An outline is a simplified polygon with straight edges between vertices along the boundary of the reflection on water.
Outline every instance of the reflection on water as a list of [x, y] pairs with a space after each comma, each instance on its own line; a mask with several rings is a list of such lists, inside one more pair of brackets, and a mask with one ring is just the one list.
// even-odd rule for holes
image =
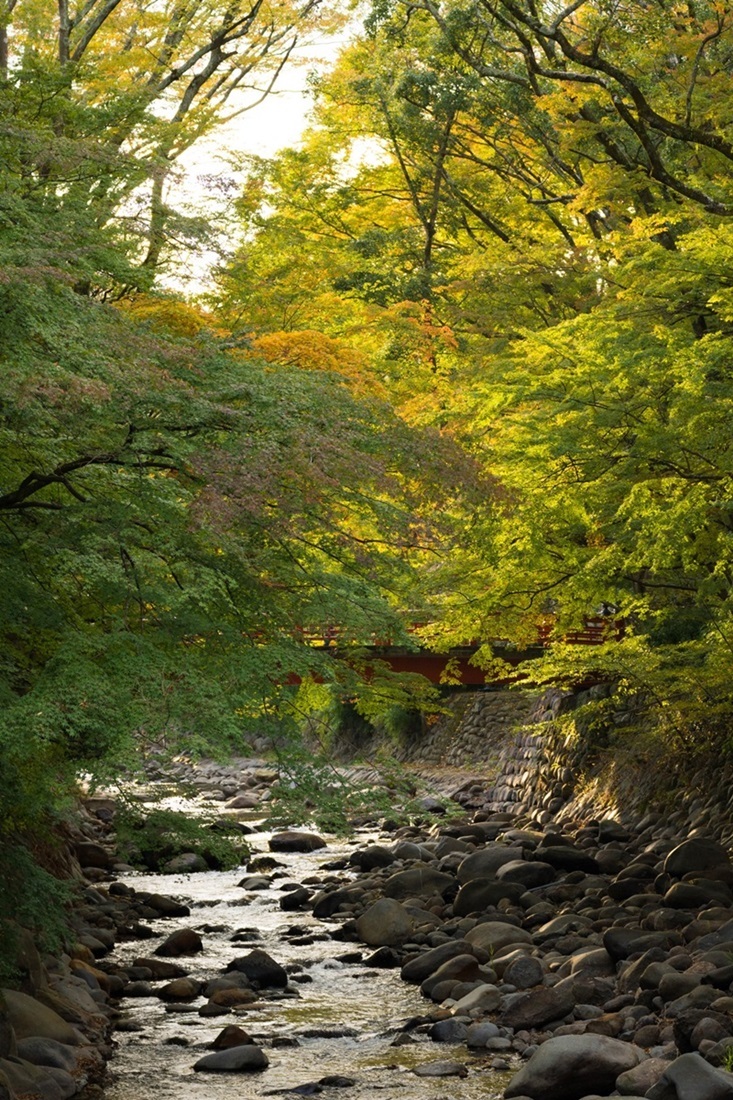
[[[324, 1091], [338, 1100], [366, 1100], [369, 1096], [421, 1100], [494, 1100], [502, 1096], [509, 1074], [492, 1071], [485, 1056], [430, 1041], [418, 1033], [415, 1044], [391, 1047], [394, 1034], [411, 1017], [423, 1014], [428, 1006], [416, 987], [400, 981], [399, 971], [370, 969], [334, 958], [359, 946], [324, 939], [294, 946], [285, 938], [291, 926], [320, 935], [331, 926], [315, 920], [309, 912], [285, 913], [279, 908], [279, 883], [308, 878], [324, 863], [346, 853], [347, 849], [329, 844], [329, 849], [307, 854], [277, 855], [286, 876], [274, 880], [270, 890], [247, 893], [237, 886], [245, 871], [168, 875], [134, 874], [122, 879], [137, 889], [179, 896], [191, 905], [191, 916], [180, 921], [151, 921], [159, 939], [121, 944], [116, 955], [122, 963], [150, 953], [175, 927], [190, 926], [202, 932], [204, 954], [179, 960], [197, 980], [217, 977], [232, 959], [259, 945], [290, 970], [296, 964], [310, 981], [293, 985], [298, 994], [239, 1008], [225, 1017], [203, 1018], [197, 1014], [204, 998], [171, 1012], [156, 998], [130, 998], [123, 1002], [124, 1016], [139, 1023], [143, 1030], [117, 1033], [118, 1050], [110, 1066], [109, 1100], [227, 1100], [262, 1096], [272, 1089], [292, 1088], [334, 1073], [356, 1077], [356, 1088]], [[258, 1074], [194, 1073], [192, 1067], [225, 1025], [239, 1024], [266, 1050], [271, 1066]], [[468, 1078], [419, 1078], [411, 1071], [418, 1064], [454, 1058], [468, 1067]], [[253, 846], [267, 851], [267, 833], [253, 836]], [[248, 930], [252, 941], [231, 943], [232, 934]], [[299, 1046], [273, 1046], [273, 1039], [297, 1038]], [[303, 1036], [303, 1031], [322, 1030], [328, 1037]]]

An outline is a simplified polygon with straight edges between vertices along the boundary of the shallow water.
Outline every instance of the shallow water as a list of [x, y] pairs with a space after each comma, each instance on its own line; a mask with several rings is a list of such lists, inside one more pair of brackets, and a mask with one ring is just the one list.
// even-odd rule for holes
[[[312, 981], [294, 985], [298, 996], [272, 1000], [219, 1017], [203, 1018], [197, 1014], [204, 997], [182, 1011], [169, 1012], [158, 998], [127, 998], [123, 1003], [124, 1016], [141, 1023], [143, 1031], [116, 1033], [118, 1049], [111, 1064], [107, 1100], [225, 1100], [264, 1096], [271, 1090], [292, 1088], [334, 1073], [357, 1078], [355, 1088], [323, 1090], [325, 1098], [349, 1100], [393, 1097], [404, 1100], [498, 1100], [511, 1075], [491, 1069], [488, 1055], [469, 1053], [466, 1047], [434, 1043], [418, 1033], [414, 1045], [395, 1047], [390, 1045], [402, 1024], [432, 1007], [414, 986], [401, 981], [398, 970], [378, 970], [334, 958], [361, 947], [325, 938], [303, 945], [292, 944], [284, 937], [293, 925], [312, 935], [324, 935], [337, 925], [315, 920], [309, 911], [286, 913], [279, 908], [280, 883], [298, 881], [318, 873], [321, 866], [350, 850], [336, 843], [313, 854], [275, 855], [284, 873], [267, 891], [247, 892], [237, 886], [246, 870], [180, 875], [130, 874], [121, 879], [138, 889], [178, 896], [192, 906], [189, 919], [149, 921], [159, 938], [120, 945], [116, 955], [122, 963], [150, 953], [176, 927], [193, 927], [202, 933], [204, 953], [180, 960], [194, 978], [205, 979], [220, 975], [228, 962], [258, 945], [289, 970], [296, 963]], [[238, 1023], [266, 1050], [270, 1068], [258, 1074], [194, 1073], [192, 1066], [224, 1026]], [[467, 1078], [423, 1078], [412, 1073], [415, 1065], [453, 1058], [468, 1067]], [[336, 1032], [349, 1029], [354, 1033], [326, 1038], [305, 1037], [302, 1032], [313, 1027]], [[251, 848], [267, 853], [268, 833], [253, 834]], [[296, 1036], [298, 1047], [272, 1047], [273, 1038]], [[231, 942], [232, 934], [252, 929], [252, 943]]]

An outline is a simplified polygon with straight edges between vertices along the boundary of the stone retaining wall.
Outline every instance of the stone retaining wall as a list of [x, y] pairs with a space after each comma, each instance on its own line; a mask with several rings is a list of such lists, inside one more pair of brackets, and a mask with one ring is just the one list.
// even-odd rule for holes
[[477, 777], [465, 785], [465, 804], [485, 810], [528, 814], [545, 823], [553, 818], [608, 816], [628, 822], [648, 816], [669, 822], [670, 829], [701, 829], [733, 845], [733, 762], [718, 756], [685, 755], [659, 740], [631, 731], [626, 738], [619, 734], [629, 716], [615, 713], [610, 748], [597, 749], [570, 739], [558, 717], [608, 693], [608, 688], [598, 687], [574, 693], [553, 688], [544, 692], [521, 689], [459, 694], [446, 702], [446, 713], [419, 735], [398, 747], [394, 756], [408, 764], [474, 769]]

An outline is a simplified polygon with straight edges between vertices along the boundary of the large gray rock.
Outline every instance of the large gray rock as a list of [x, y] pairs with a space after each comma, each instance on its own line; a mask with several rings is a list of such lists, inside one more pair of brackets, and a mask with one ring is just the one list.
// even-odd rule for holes
[[321, 837], [315, 834], [292, 830], [288, 830], [272, 836], [269, 842], [270, 850], [276, 852], [310, 852], [326, 847], [326, 841]]
[[465, 940], [473, 946], [483, 948], [491, 953], [510, 944], [527, 944], [532, 943], [532, 937], [529, 932], [510, 924], [499, 921], [488, 921], [477, 925], [466, 934]]
[[83, 1042], [82, 1036], [75, 1028], [61, 1017], [57, 1012], [24, 993], [13, 990], [2, 990], [7, 1012], [7, 1019], [13, 1029], [17, 1040], [38, 1036], [55, 1040], [60, 1043], [75, 1046]]
[[691, 838], [681, 843], [668, 854], [664, 863], [664, 871], [672, 876], [680, 877], [689, 872], [700, 872], [722, 867], [730, 867], [730, 858], [726, 849], [715, 840], [706, 838]]
[[250, 982], [261, 988], [284, 988], [288, 982], [286, 970], [263, 950], [256, 948], [247, 955], [236, 958], [226, 967], [226, 971], [237, 971], [244, 974]]
[[474, 982], [483, 980], [476, 957], [471, 954], [463, 954], [449, 959], [443, 964], [421, 984], [421, 991], [425, 996], [432, 997], [434, 991], [438, 985], [446, 981], [461, 982]]
[[18, 1057], [38, 1066], [56, 1067], [71, 1072], [78, 1066], [79, 1049], [52, 1039], [37, 1037], [31, 1037], [19, 1041], [17, 1045], [17, 1053]]
[[497, 906], [501, 900], [508, 899], [516, 904], [525, 891], [525, 887], [515, 882], [506, 882], [495, 879], [473, 879], [461, 887], [453, 903], [453, 912], [455, 917], [463, 917], [475, 913], [484, 913], [491, 907]]
[[170, 934], [164, 942], [154, 951], [154, 955], [164, 957], [178, 957], [196, 954], [203, 951], [203, 943], [200, 935], [192, 929], [183, 928], [177, 930]]
[[240, 1045], [203, 1056], [193, 1066], [194, 1071], [217, 1072], [247, 1072], [263, 1070], [269, 1065], [269, 1060], [260, 1047], [253, 1045]]
[[501, 882], [520, 884], [526, 889], [536, 888], [548, 884], [556, 878], [556, 869], [548, 863], [538, 860], [533, 861], [513, 860], [500, 867], [495, 874]]
[[454, 877], [437, 870], [427, 865], [414, 867], [394, 874], [386, 880], [384, 887], [384, 894], [388, 897], [399, 899], [428, 896], [435, 894], [441, 895], [456, 884]]
[[578, 1100], [594, 1093], [608, 1095], [614, 1088], [617, 1077], [638, 1065], [644, 1056], [643, 1051], [631, 1044], [605, 1036], [595, 1035], [570, 1035], [551, 1039], [543, 1043], [511, 1081], [505, 1091], [505, 1098], [529, 1097], [533, 1100]]
[[500, 844], [488, 844], [487, 846], [467, 856], [458, 867], [457, 876], [458, 880], [462, 885], [476, 878], [493, 878], [502, 865], [516, 860], [520, 854], [519, 849]]
[[378, 900], [357, 919], [357, 932], [361, 941], [372, 946], [394, 946], [407, 940], [413, 931], [414, 921], [401, 903], [392, 898], [386, 897]]
[[616, 1082], [616, 1088], [622, 1096], [646, 1095], [649, 1089], [653, 1087], [660, 1079], [670, 1064], [667, 1060], [650, 1057], [619, 1076]]
[[723, 1070], [712, 1067], [698, 1053], [687, 1053], [678, 1058], [668, 1066], [658, 1082], [646, 1094], [649, 1100], [733, 1100], [733, 1075]]
[[430, 949], [406, 963], [401, 970], [401, 977], [404, 981], [416, 984], [420, 984], [448, 960], [457, 956], [472, 952], [472, 945], [466, 940], [453, 940]]
[[539, 1028], [552, 1021], [559, 1020], [573, 1011], [575, 1002], [572, 990], [558, 987], [539, 987], [528, 991], [515, 994], [508, 998], [508, 1003], [502, 1014], [502, 1023], [517, 1030]]

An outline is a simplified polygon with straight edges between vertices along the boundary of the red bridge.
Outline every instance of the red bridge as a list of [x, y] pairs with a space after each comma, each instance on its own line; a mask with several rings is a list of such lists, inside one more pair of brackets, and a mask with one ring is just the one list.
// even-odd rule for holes
[[[387, 644], [371, 644], [360, 648], [360, 654], [372, 653], [376, 661], [383, 662], [395, 673], [418, 673], [434, 684], [480, 687], [489, 684], [498, 685], [515, 681], [522, 674], [507, 672], [504, 676], [483, 670], [471, 661], [481, 646], [478, 641], [452, 648], [446, 652], [438, 653], [424, 647], [414, 650], [407, 647]], [[620, 640], [624, 633], [624, 621], [601, 617], [587, 620], [582, 629], [563, 636], [560, 640], [566, 644], [589, 646], [601, 645], [610, 640]], [[552, 643], [553, 624], [549, 623], [539, 627], [537, 643], [521, 651], [502, 643], [493, 643], [494, 655], [513, 669], [530, 659], [540, 657]], [[348, 660], [348, 647], [339, 647], [338, 630], [325, 637], [312, 640], [312, 644], [332, 649], [334, 656]]]

